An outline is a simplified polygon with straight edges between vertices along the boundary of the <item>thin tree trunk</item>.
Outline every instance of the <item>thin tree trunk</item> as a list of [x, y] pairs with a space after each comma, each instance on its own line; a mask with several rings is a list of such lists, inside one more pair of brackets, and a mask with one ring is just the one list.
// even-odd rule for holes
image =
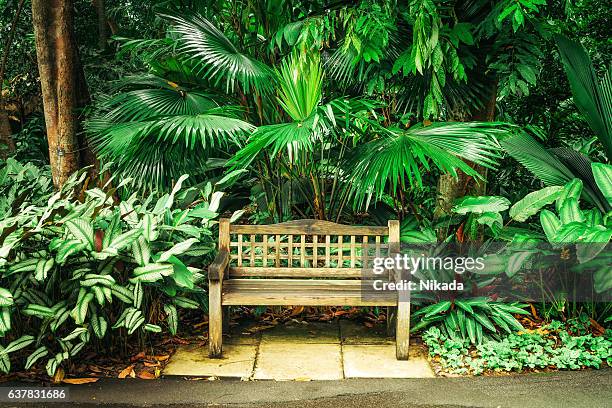
[[45, 122], [46, 126], [53, 182], [56, 187], [61, 187], [72, 173], [80, 168], [80, 148], [77, 133], [77, 96], [75, 92], [79, 78], [75, 73], [76, 47], [72, 30], [72, 0], [32, 0], [32, 12], [38, 64], [43, 100]]
[[3, 96], [2, 90], [5, 78], [6, 68], [8, 58], [12, 45], [17, 24], [25, 3], [25, 0], [20, 0], [15, 14], [12, 21], [7, 39], [3, 50], [2, 59], [0, 63], [0, 146], [0, 158], [5, 159], [12, 153], [15, 151], [15, 146], [14, 141], [11, 135], [12, 133], [8, 113], [5, 109], [5, 100]]
[[[445, 174], [441, 175], [438, 181], [436, 206], [433, 217], [437, 219], [450, 214], [456, 199], [466, 195], [471, 187], [473, 190], [473, 194], [480, 195], [486, 194], [486, 168], [477, 165], [473, 167], [485, 178], [478, 183], [472, 184], [473, 180], [464, 173], [458, 169], [456, 178], [449, 174]], [[482, 109], [471, 116], [469, 120], [476, 121], [493, 121], [495, 117], [495, 110], [497, 91], [497, 82], [492, 80], [489, 94]], [[440, 231], [444, 235], [444, 231]], [[441, 236], [438, 238], [446, 238]]]
[[94, 0], [94, 4], [96, 8], [97, 15], [98, 35], [98, 47], [100, 51], [105, 51], [107, 47], [109, 36], [108, 24], [107, 19], [105, 5], [105, 0]]

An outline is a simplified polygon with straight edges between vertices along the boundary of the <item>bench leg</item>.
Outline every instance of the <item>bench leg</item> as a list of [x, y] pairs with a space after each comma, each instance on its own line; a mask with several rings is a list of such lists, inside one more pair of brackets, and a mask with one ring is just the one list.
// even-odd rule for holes
[[217, 281], [210, 281], [209, 284], [209, 358], [220, 358], [222, 355], [222, 343], [223, 309], [221, 303], [221, 282]]
[[410, 302], [399, 302], [397, 307], [396, 318], [396, 358], [399, 360], [408, 360], [409, 354], [409, 342], [410, 320]]

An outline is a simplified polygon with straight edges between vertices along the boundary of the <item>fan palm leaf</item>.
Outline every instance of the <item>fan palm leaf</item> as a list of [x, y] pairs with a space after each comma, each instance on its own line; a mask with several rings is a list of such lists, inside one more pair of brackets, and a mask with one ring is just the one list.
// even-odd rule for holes
[[253, 126], [237, 118], [220, 115], [218, 110], [193, 115], [184, 115], [158, 116], [150, 120], [115, 124], [100, 133], [93, 134], [90, 138], [97, 154], [102, 161], [113, 162], [113, 171], [123, 177], [133, 177], [141, 188], [162, 189], [170, 186], [173, 180], [185, 173], [193, 173], [205, 169], [205, 163], [213, 149], [227, 148], [231, 144], [240, 146], [242, 135], [254, 131]]
[[174, 15], [163, 15], [173, 23], [173, 32], [178, 35], [179, 43], [177, 50], [180, 56], [192, 62], [198, 74], [210, 79], [214, 79], [218, 84], [225, 79], [227, 91], [234, 90], [238, 82], [243, 89], [247, 90], [253, 87], [260, 91], [269, 90], [273, 84], [274, 77], [273, 72], [267, 65], [241, 52], [222, 32], [206, 19], [199, 15], [182, 16]]
[[460, 123], [442, 123], [429, 126], [416, 126], [407, 130], [397, 129], [388, 129], [378, 138], [364, 144], [354, 152], [353, 159], [347, 167], [351, 169], [349, 180], [356, 198], [355, 206], [360, 207], [372, 197], [379, 199], [390, 189], [395, 192], [399, 188], [405, 188], [407, 183], [412, 187], [422, 187], [422, 173], [432, 169], [432, 165], [442, 171], [455, 175], [460, 170], [474, 177], [481, 177], [477, 171], [463, 160], [467, 160], [490, 169], [497, 164], [499, 145], [496, 138], [508, 132], [508, 128], [498, 123], [462, 122]]

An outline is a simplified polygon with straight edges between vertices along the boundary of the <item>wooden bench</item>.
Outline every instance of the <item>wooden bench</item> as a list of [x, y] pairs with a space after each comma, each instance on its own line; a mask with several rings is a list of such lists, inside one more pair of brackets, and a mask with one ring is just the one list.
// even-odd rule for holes
[[364, 299], [362, 288], [363, 269], [371, 266], [375, 257], [388, 256], [399, 252], [399, 222], [395, 220], [388, 221], [388, 226], [351, 226], [316, 220], [300, 220], [271, 225], [230, 225], [229, 219], [221, 219], [219, 227], [219, 252], [214, 262], [209, 267], [209, 356], [218, 359], [222, 354], [222, 335], [224, 319], [228, 319], [227, 306], [240, 305], [387, 306], [391, 306], [395, 312], [396, 358], [402, 360], [408, 359], [410, 302], [397, 302], [397, 293], [391, 293]]

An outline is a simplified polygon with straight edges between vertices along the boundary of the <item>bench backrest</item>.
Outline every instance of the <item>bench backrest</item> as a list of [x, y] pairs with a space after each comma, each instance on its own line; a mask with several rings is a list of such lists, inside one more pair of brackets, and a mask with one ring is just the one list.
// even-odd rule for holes
[[311, 278], [316, 277], [349, 279], [361, 277], [364, 268], [371, 269], [374, 258], [398, 252], [399, 248], [399, 221], [390, 219], [387, 226], [356, 226], [339, 224], [331, 222], [307, 219], [268, 225], [246, 225], [230, 224], [229, 219], [220, 219], [219, 250], [226, 249], [230, 254], [228, 273], [230, 278], [249, 277], [274, 278]]

